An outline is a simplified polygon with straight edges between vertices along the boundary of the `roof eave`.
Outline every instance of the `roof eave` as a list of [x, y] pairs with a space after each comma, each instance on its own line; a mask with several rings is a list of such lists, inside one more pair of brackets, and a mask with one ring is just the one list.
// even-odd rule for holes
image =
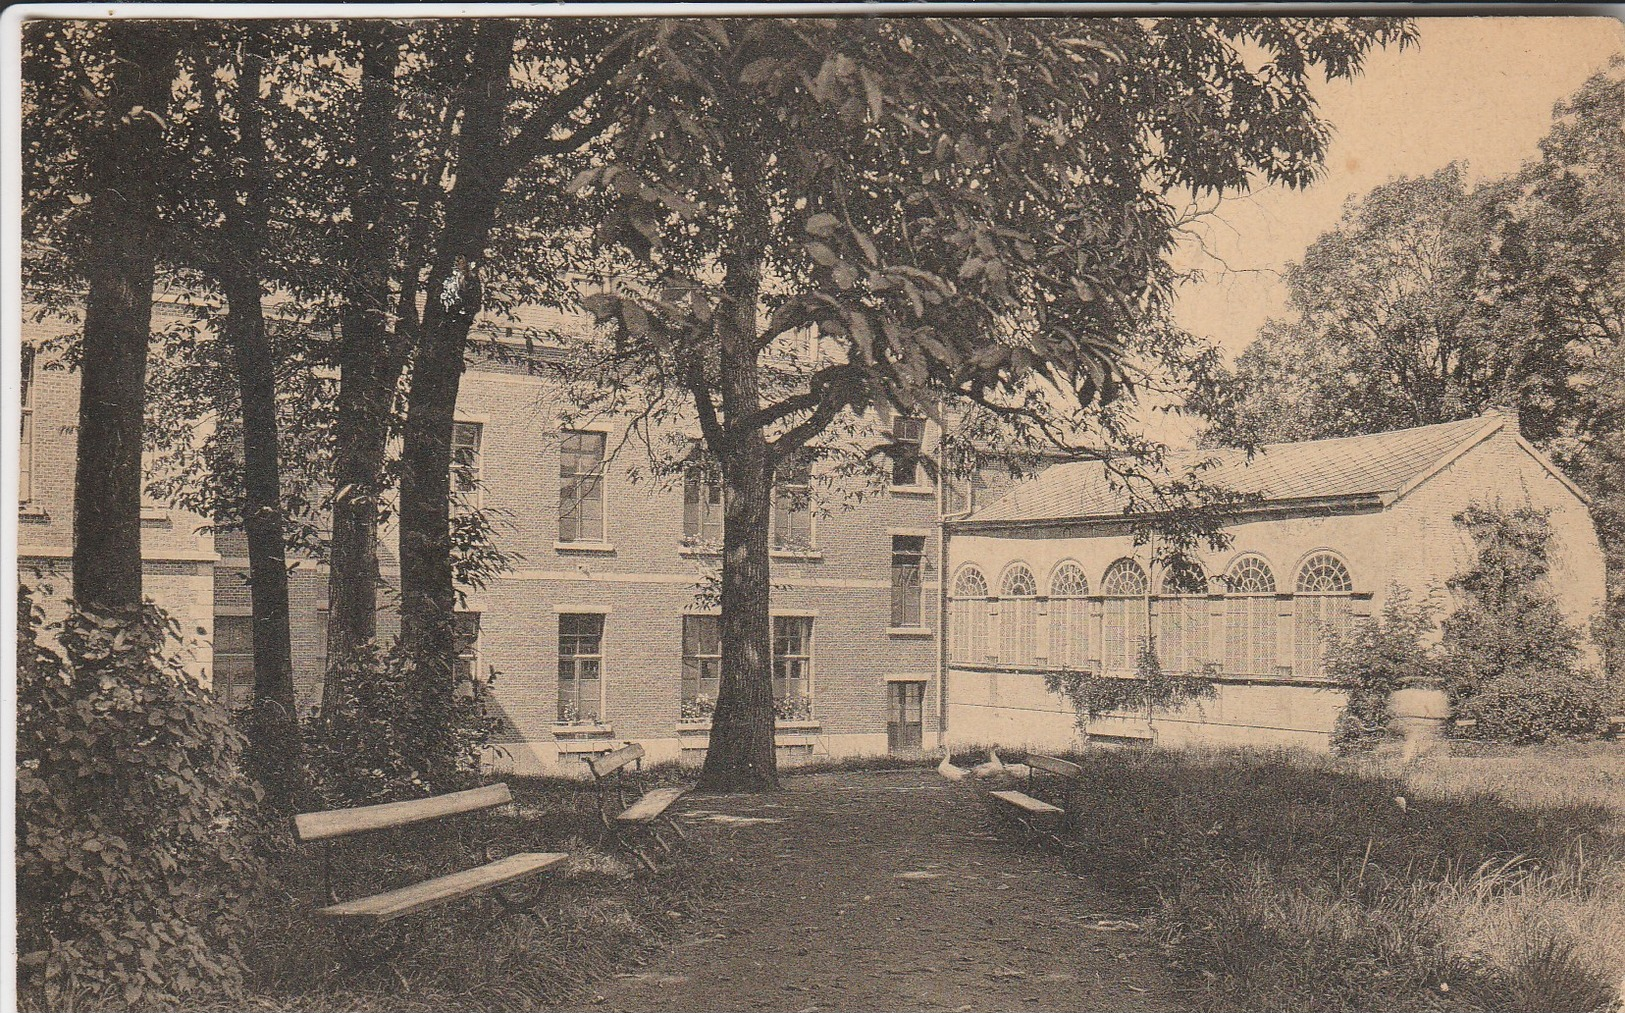
[[[1336, 496], [1271, 499], [1238, 507], [1226, 515], [1228, 521], [1252, 516], [1320, 509], [1350, 511], [1361, 509], [1384, 508], [1390, 505], [1394, 492], [1366, 492]], [[1100, 523], [1155, 519], [1169, 515], [1173, 511], [1162, 510], [1136, 514], [1119, 512], [1008, 519], [981, 519], [973, 517], [943, 520], [944, 526], [958, 532], [1040, 528], [1061, 524]]]

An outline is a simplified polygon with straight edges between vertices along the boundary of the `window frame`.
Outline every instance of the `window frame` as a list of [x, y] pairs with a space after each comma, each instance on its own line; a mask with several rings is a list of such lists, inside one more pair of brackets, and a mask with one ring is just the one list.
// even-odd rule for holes
[[[790, 660], [800, 661], [802, 675], [796, 680], [802, 684], [802, 692], [798, 694], [811, 708], [814, 698], [814, 660], [815, 616], [803, 614], [776, 614], [771, 617], [772, 631], [772, 680], [776, 709], [780, 702], [790, 699], [789, 678], [781, 675], [781, 663]], [[805, 629], [800, 638], [801, 653], [792, 653], [781, 651], [781, 643], [787, 639], [781, 635], [781, 624], [789, 625], [793, 623]], [[784, 692], [778, 692], [780, 683], [785, 683]]]
[[[923, 585], [927, 537], [923, 535], [893, 534], [891, 538], [891, 606], [890, 629], [918, 629], [924, 626]], [[909, 557], [912, 557], [912, 584], [899, 584], [899, 577], [910, 571]], [[917, 543], [917, 549], [910, 551], [904, 543]], [[912, 622], [908, 613], [912, 604]]]
[[[721, 617], [719, 613], [683, 613], [681, 620], [681, 639], [680, 702], [685, 708], [708, 695], [713, 706], [720, 691], [721, 669]], [[699, 625], [702, 620], [714, 625], [715, 653], [691, 653], [690, 624]], [[703, 674], [708, 663], [714, 664], [715, 676], [708, 680]], [[695, 665], [694, 690], [692, 696], [689, 691], [691, 662]], [[715, 682], [717, 691], [709, 695], [704, 692], [707, 681]], [[694, 720], [709, 720], [708, 713]]]
[[[454, 510], [461, 504], [466, 504], [476, 510], [483, 508], [483, 435], [484, 421], [472, 419], [458, 419], [453, 422], [451, 434], [451, 497]], [[458, 434], [460, 428], [465, 431], [472, 430], [475, 435], [472, 450], [472, 464], [465, 466], [460, 464], [458, 458], [459, 453]], [[459, 476], [465, 473], [470, 477], [470, 486], [466, 489], [459, 488]]]
[[34, 411], [37, 384], [35, 374], [36, 351], [32, 344], [25, 342], [21, 345], [20, 360], [20, 389], [19, 396], [20, 414], [18, 488], [19, 507], [26, 507], [33, 503], [34, 496], [33, 478], [35, 467], [35, 428]]
[[[795, 469], [782, 477], [775, 475], [772, 487], [772, 511], [770, 519], [770, 551], [781, 555], [804, 556], [818, 553], [817, 542], [816, 513], [812, 499], [812, 468], [810, 462], [791, 461], [782, 467]], [[795, 496], [801, 496], [801, 505], [786, 507], [783, 512], [788, 516], [805, 515], [807, 536], [805, 543], [782, 542], [781, 499], [790, 498], [792, 502]]]
[[[558, 617], [558, 635], [557, 706], [555, 712], [555, 725], [602, 725], [606, 723], [605, 700], [604, 642], [607, 624], [605, 614], [601, 612], [559, 612]], [[590, 712], [585, 709], [585, 702], [581, 689], [581, 663], [587, 660], [596, 661], [596, 708]], [[566, 631], [566, 621], [575, 622], [582, 620], [596, 621], [596, 652], [579, 651], [579, 641], [590, 634]], [[567, 717], [565, 681], [572, 685], [576, 715], [573, 720]], [[566, 657], [570, 659], [571, 677], [566, 681], [564, 670]], [[566, 637], [573, 638], [573, 651], [566, 653]]]
[[[558, 528], [558, 542], [564, 545], [601, 545], [608, 542], [608, 508], [606, 487], [607, 433], [601, 430], [581, 429], [561, 430], [560, 445]], [[566, 461], [576, 459], [573, 452], [567, 459], [566, 441], [580, 437], [590, 438], [596, 441], [598, 449], [596, 468], [585, 471], [565, 471]], [[580, 507], [588, 498], [580, 494], [582, 479], [595, 479], [592, 486], [598, 506], [597, 537], [582, 537], [583, 526]], [[573, 480], [578, 494], [574, 500], [574, 509], [567, 508], [566, 491]], [[566, 537], [565, 523], [572, 514], [576, 517], [573, 537]]]
[[[892, 454], [891, 486], [898, 489], [915, 490], [928, 487], [921, 481], [927, 420], [924, 416], [900, 413], [893, 415], [890, 428], [891, 441], [893, 445]], [[911, 464], [909, 481], [899, 481], [899, 468], [906, 463]], [[917, 434], [904, 436], [904, 428], [917, 429]]]
[[[213, 618], [213, 632], [211, 638], [212, 667], [213, 671], [211, 686], [215, 695], [230, 711], [248, 705], [253, 699], [254, 676], [253, 625], [252, 615], [216, 613]], [[224, 651], [220, 648], [222, 626], [231, 626], [241, 622], [240, 650]], [[236, 664], [231, 671], [246, 674], [246, 678], [235, 679], [223, 685], [221, 679], [221, 658], [235, 659]], [[242, 701], [236, 699], [238, 686], [244, 687]]]
[[[721, 545], [724, 533], [725, 511], [724, 490], [720, 467], [713, 457], [706, 455], [694, 458], [684, 466], [683, 481], [683, 529], [682, 544], [686, 546], [711, 547]], [[694, 526], [695, 530], [691, 530], [690, 506], [695, 506]], [[691, 499], [691, 489], [699, 489], [699, 498]], [[715, 537], [708, 536], [707, 530], [714, 526]], [[714, 489], [714, 505], [709, 494]]]

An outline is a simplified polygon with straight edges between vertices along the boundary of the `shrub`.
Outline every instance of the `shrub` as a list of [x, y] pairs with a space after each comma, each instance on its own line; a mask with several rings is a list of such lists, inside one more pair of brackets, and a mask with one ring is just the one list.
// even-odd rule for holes
[[1474, 506], [1455, 516], [1456, 523], [1468, 531], [1479, 551], [1475, 562], [1449, 582], [1462, 601], [1443, 624], [1444, 674], [1457, 718], [1475, 719], [1467, 733], [1474, 737], [1522, 743], [1591, 736], [1604, 730], [1610, 695], [1604, 676], [1580, 664], [1581, 631], [1568, 621], [1544, 585], [1549, 571], [1550, 527], [1546, 511], [1523, 508], [1510, 512]]
[[[484, 751], [497, 724], [487, 711], [487, 690], [476, 681], [473, 691], [457, 693], [444, 703], [450, 714], [426, 715], [412, 703], [418, 698], [418, 667], [397, 645], [386, 649], [372, 643], [337, 664], [338, 703], [306, 717], [303, 727], [311, 783], [325, 806], [342, 807], [432, 795], [476, 784]], [[425, 744], [439, 740], [448, 743], [444, 754], [432, 753]]]
[[1137, 671], [1135, 677], [1108, 676], [1097, 672], [1067, 670], [1045, 673], [1046, 689], [1066, 698], [1073, 707], [1079, 732], [1087, 737], [1091, 720], [1107, 713], [1144, 713], [1149, 720], [1159, 713], [1175, 713], [1192, 704], [1215, 698], [1217, 694], [1213, 679], [1218, 667], [1209, 663], [1199, 674], [1173, 673], [1163, 670], [1153, 645], [1142, 642], [1137, 658]]
[[43, 616], [20, 587], [17, 704], [17, 895], [20, 992], [53, 1009], [80, 991], [134, 1009], [166, 1004], [201, 986], [234, 989], [243, 974], [235, 941], [243, 901], [262, 885], [262, 869], [249, 846], [258, 798], [237, 763], [244, 741], [214, 697], [164, 653], [166, 636], [179, 637], [176, 625], [152, 605], [125, 615], [90, 615], [70, 606], [69, 616], [54, 628], [63, 653], [38, 643]]
[[1434, 627], [1436, 611], [1429, 603], [1413, 601], [1410, 590], [1393, 584], [1389, 589], [1380, 616], [1355, 624], [1346, 634], [1330, 636], [1325, 655], [1327, 676], [1347, 689], [1348, 702], [1333, 728], [1332, 746], [1341, 751], [1367, 750], [1388, 735], [1391, 716], [1387, 699], [1393, 690], [1427, 682], [1436, 675], [1437, 655], [1426, 643]]

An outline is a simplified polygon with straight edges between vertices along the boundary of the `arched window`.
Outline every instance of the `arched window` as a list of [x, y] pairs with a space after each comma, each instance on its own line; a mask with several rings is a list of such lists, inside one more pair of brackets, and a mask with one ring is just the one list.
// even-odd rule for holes
[[1223, 580], [1227, 597], [1224, 666], [1226, 671], [1235, 674], [1276, 675], [1279, 609], [1275, 598], [1276, 584], [1272, 570], [1264, 559], [1256, 555], [1245, 555], [1232, 563]]
[[1102, 665], [1106, 671], [1133, 672], [1138, 669], [1139, 654], [1147, 638], [1150, 583], [1145, 570], [1133, 560], [1124, 558], [1113, 563], [1106, 571], [1102, 581], [1103, 602], [1102, 607]]
[[1003, 573], [1000, 584], [999, 627], [1000, 632], [998, 658], [1002, 664], [1015, 666], [1032, 666], [1035, 662], [1037, 619], [1036, 582], [1030, 568], [1019, 562], [1008, 567]]
[[950, 602], [950, 656], [956, 661], [979, 664], [988, 661], [988, 622], [989, 616], [988, 585], [981, 571], [973, 565], [966, 565], [956, 575]]
[[1051, 574], [1049, 586], [1049, 645], [1048, 660], [1050, 667], [1080, 670], [1090, 661], [1089, 626], [1089, 584], [1082, 569], [1076, 562], [1066, 561], [1057, 565]]
[[1333, 638], [1346, 634], [1352, 623], [1351, 599], [1353, 588], [1350, 573], [1340, 558], [1331, 552], [1322, 551], [1312, 554], [1301, 565], [1296, 579], [1293, 606], [1294, 657], [1293, 662], [1294, 676], [1321, 677], [1325, 675], [1324, 650]]
[[1196, 671], [1208, 661], [1209, 591], [1208, 577], [1199, 564], [1187, 557], [1176, 557], [1167, 561], [1163, 571], [1160, 594], [1155, 604], [1158, 661], [1163, 671], [1181, 673]]

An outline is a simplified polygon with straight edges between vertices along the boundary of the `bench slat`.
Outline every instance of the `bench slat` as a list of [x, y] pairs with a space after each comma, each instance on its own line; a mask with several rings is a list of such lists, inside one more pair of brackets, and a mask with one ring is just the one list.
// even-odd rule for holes
[[688, 790], [684, 786], [654, 789], [640, 798], [617, 817], [618, 822], [635, 823], [646, 823], [662, 815], [664, 811]]
[[436, 904], [455, 899], [539, 872], [567, 858], [565, 853], [523, 853], [504, 858], [483, 866], [414, 884], [403, 888], [322, 908], [319, 913], [327, 917], [369, 919], [384, 922]]
[[645, 757], [645, 750], [642, 745], [633, 743], [601, 755], [589, 758], [587, 762], [595, 777], [602, 777]]
[[294, 817], [296, 830], [299, 840], [308, 842], [398, 826], [505, 805], [513, 800], [507, 784], [497, 784], [429, 798], [355, 808], [300, 814]]
[[1060, 813], [1064, 811], [1059, 807], [1014, 790], [990, 791], [991, 796], [1016, 807], [1035, 814]]
[[1032, 754], [1027, 757], [1027, 764], [1033, 768], [1069, 778], [1081, 777], [1083, 771], [1080, 765], [1075, 763], [1050, 756], [1037, 754]]

